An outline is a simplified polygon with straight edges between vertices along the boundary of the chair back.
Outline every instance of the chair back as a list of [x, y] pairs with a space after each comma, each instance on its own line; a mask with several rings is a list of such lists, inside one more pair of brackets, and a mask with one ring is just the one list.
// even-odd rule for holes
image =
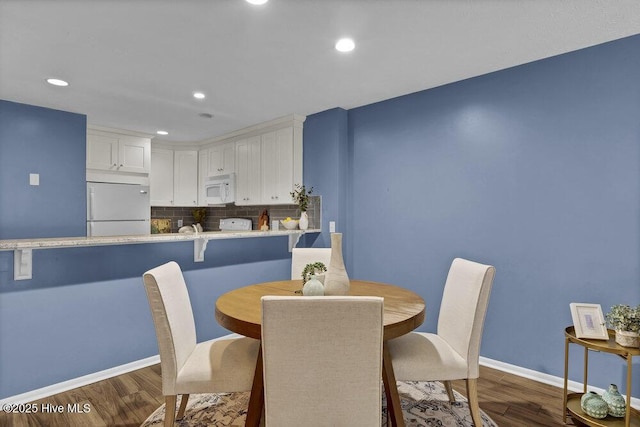
[[292, 248], [292, 255], [291, 279], [301, 279], [304, 267], [309, 263], [320, 262], [324, 263], [327, 268], [329, 267], [329, 263], [331, 256], [331, 248]]
[[477, 378], [479, 374], [479, 356], [482, 333], [490, 293], [495, 273], [495, 267], [457, 258], [452, 263], [446, 281], [438, 319], [437, 334], [442, 338], [457, 352], [466, 359], [469, 369], [468, 378]]
[[194, 319], [188, 291], [179, 265], [172, 261], [148, 271], [142, 275], [156, 331], [161, 364], [163, 388], [163, 395], [169, 395], [176, 394], [175, 389], [177, 375], [180, 370], [193, 351], [196, 345], [196, 332]]
[[336, 296], [316, 297], [292, 297], [264, 296], [262, 300], [262, 346], [263, 354], [266, 426], [282, 427], [351, 426], [371, 427], [380, 425], [381, 421], [383, 318], [383, 298], [377, 297]]

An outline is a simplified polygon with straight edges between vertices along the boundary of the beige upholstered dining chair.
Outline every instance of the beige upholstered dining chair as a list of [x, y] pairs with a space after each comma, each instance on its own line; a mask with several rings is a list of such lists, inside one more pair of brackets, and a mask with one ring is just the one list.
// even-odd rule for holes
[[327, 268], [329, 267], [329, 263], [331, 256], [331, 248], [292, 248], [292, 256], [291, 279], [301, 279], [301, 275], [304, 268], [308, 263], [320, 262], [324, 263]]
[[443, 381], [450, 400], [455, 401], [450, 380], [466, 379], [468, 401], [473, 422], [476, 427], [482, 427], [477, 392], [477, 380], [479, 376], [479, 354], [484, 321], [495, 271], [494, 267], [456, 258], [451, 265], [446, 281], [438, 319], [436, 334], [413, 332], [387, 342], [392, 362], [396, 380], [431, 381]]
[[383, 298], [375, 297], [335, 296], [317, 297], [263, 296], [262, 301], [262, 343], [264, 374], [265, 406], [266, 427], [315, 427], [334, 426], [365, 427], [380, 426], [381, 422], [383, 318]]
[[194, 318], [187, 288], [180, 268], [176, 262], [170, 262], [145, 272], [143, 278], [156, 331], [160, 356], [162, 376], [162, 389], [166, 402], [165, 426], [173, 426], [176, 413], [177, 394], [182, 395], [177, 418], [182, 419], [190, 393], [208, 393], [246, 391], [251, 389], [260, 342], [250, 338], [223, 339], [197, 343]]

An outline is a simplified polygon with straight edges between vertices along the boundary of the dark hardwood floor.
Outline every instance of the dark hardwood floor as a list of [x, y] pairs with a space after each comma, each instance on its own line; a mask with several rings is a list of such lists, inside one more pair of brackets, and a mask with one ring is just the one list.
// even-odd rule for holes
[[[164, 402], [161, 390], [161, 381], [159, 364], [59, 394], [34, 402], [33, 408], [37, 408], [38, 413], [26, 414], [12, 414], [0, 413], [0, 426], [21, 427], [41, 426], [54, 427], [87, 427], [100, 426], [137, 427], [158, 407]], [[479, 397], [481, 409], [487, 413], [500, 427], [543, 427], [562, 426], [562, 390], [558, 388], [481, 366], [481, 375], [479, 381]], [[456, 381], [453, 387], [466, 396], [464, 381]], [[80, 413], [70, 413], [68, 404], [77, 409]], [[573, 425], [569, 419], [569, 425]]]

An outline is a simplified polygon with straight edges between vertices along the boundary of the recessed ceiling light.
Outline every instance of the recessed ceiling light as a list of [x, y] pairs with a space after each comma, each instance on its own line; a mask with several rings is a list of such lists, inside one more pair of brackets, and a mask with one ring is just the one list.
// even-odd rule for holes
[[168, 132], [163, 130], [158, 130], [156, 133], [159, 135], [168, 135]]
[[341, 52], [347, 52], [351, 51], [355, 48], [355, 44], [353, 40], [349, 38], [343, 38], [339, 40], [338, 40], [335, 45], [336, 50], [340, 51]]
[[46, 80], [49, 84], [57, 86], [62, 86], [62, 87], [70, 85], [68, 84], [70, 83], [60, 79], [50, 78]]
[[203, 99], [205, 98], [205, 94], [201, 92], [194, 92], [193, 95], [194, 98], [199, 99]]
[[262, 5], [268, 2], [268, 0], [245, 0], [249, 3], [253, 5]]

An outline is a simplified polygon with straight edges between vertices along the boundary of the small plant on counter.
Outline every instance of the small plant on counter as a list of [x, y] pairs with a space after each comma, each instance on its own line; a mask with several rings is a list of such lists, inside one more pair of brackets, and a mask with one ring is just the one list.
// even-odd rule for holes
[[301, 212], [306, 212], [308, 208], [309, 201], [309, 197], [313, 191], [313, 186], [307, 192], [307, 190], [304, 184], [296, 184], [294, 191], [290, 192], [293, 202], [297, 204]]
[[192, 214], [196, 222], [196, 223], [200, 223], [203, 226], [207, 211], [206, 208], [197, 208], [192, 210]]
[[310, 263], [305, 266], [302, 273], [303, 286], [310, 278], [310, 276], [319, 273], [326, 272], [327, 268], [324, 263], [320, 262], [316, 262], [314, 263]]
[[617, 331], [640, 332], [640, 305], [634, 308], [629, 305], [619, 304], [611, 307], [611, 310], [606, 315], [607, 324]]

